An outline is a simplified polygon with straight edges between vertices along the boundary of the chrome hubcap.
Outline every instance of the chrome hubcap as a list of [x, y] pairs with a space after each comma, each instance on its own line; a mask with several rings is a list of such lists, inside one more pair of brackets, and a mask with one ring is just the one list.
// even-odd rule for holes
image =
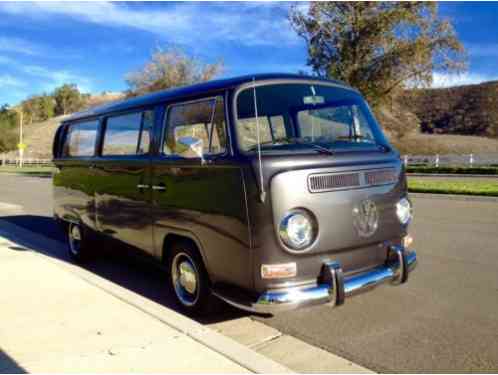
[[81, 243], [81, 231], [78, 225], [71, 224], [69, 230], [69, 243], [71, 252], [75, 255], [79, 254]]
[[178, 253], [173, 260], [171, 272], [175, 292], [181, 303], [187, 306], [192, 306], [197, 302], [198, 296], [198, 285], [199, 279], [197, 270], [193, 261], [186, 253]]

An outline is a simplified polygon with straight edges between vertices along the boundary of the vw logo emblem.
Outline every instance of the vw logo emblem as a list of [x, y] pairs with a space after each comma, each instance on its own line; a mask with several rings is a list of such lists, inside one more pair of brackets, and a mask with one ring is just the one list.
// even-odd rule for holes
[[358, 205], [354, 207], [353, 212], [353, 222], [356, 229], [358, 233], [361, 237], [369, 237], [373, 235], [376, 231], [378, 227], [378, 213], [377, 208], [374, 202], [370, 200], [364, 200]]

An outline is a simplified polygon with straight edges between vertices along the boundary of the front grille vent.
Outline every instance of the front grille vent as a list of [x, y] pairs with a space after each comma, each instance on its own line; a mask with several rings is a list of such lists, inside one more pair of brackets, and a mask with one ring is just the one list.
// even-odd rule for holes
[[313, 174], [308, 177], [308, 185], [309, 189], [312, 193], [321, 192], [350, 188], [357, 188], [395, 183], [398, 178], [398, 174], [395, 168], [384, 169], [363, 171], [343, 173], [335, 173]]
[[313, 175], [309, 177], [309, 187], [312, 192], [316, 192], [325, 191], [336, 189], [352, 187], [360, 187], [360, 173], [349, 173], [347, 174], [329, 174]]
[[365, 181], [367, 185], [379, 185], [393, 183], [397, 181], [397, 175], [395, 169], [385, 169], [379, 170], [369, 171], [365, 172]]

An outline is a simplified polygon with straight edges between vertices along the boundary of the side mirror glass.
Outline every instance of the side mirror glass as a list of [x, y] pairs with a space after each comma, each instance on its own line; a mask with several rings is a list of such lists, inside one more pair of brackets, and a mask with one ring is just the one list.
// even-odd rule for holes
[[199, 138], [190, 136], [186, 136], [180, 137], [176, 140], [176, 152], [181, 156], [185, 158], [199, 158], [204, 162], [203, 153], [203, 140]]

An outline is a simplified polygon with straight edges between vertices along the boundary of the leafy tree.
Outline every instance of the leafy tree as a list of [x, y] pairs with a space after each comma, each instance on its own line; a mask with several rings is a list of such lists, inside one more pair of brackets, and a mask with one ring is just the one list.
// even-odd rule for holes
[[49, 95], [45, 94], [40, 96], [33, 96], [25, 100], [21, 103], [21, 107], [23, 112], [24, 120], [25, 123], [30, 124], [33, 122], [44, 121], [54, 116], [55, 112], [55, 101], [53, 97]]
[[146, 64], [140, 70], [130, 73], [126, 76], [126, 81], [129, 87], [128, 96], [131, 97], [179, 86], [183, 86], [195, 83], [209, 80], [221, 73], [223, 69], [223, 63], [220, 61], [213, 64], [205, 64], [181, 51], [177, 49], [170, 49], [165, 51], [158, 49], [151, 55], [151, 61]]
[[306, 41], [308, 50], [308, 64], [318, 75], [342, 80], [357, 88], [375, 105], [383, 102], [401, 88], [409, 86], [426, 86], [432, 82], [433, 71], [460, 72], [466, 69], [466, 54], [450, 23], [438, 17], [437, 3], [417, 2], [320, 2], [311, 3], [307, 12], [302, 12], [296, 7], [291, 8], [289, 18], [295, 30]]
[[0, 152], [9, 151], [15, 149], [18, 140], [17, 135], [17, 127], [19, 119], [16, 111], [11, 109], [7, 104], [0, 107]]
[[42, 121], [44, 121], [54, 116], [55, 112], [55, 101], [52, 96], [47, 95], [43, 95], [39, 97], [38, 96], [37, 105], [38, 119]]
[[65, 84], [60, 87], [56, 89], [53, 94], [53, 97], [55, 101], [55, 115], [64, 115], [81, 110], [84, 106], [88, 95], [81, 94], [76, 84]]

